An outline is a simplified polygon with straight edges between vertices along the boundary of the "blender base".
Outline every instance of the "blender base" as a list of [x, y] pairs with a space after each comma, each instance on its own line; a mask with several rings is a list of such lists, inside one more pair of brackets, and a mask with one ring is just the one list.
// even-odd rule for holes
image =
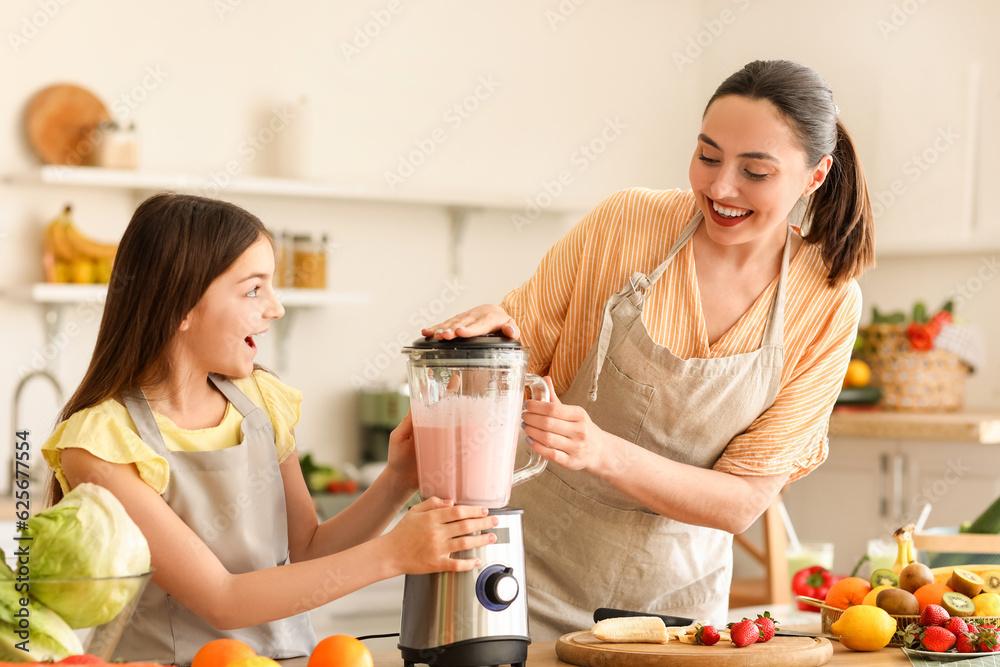
[[527, 656], [527, 647], [531, 642], [530, 638], [521, 636], [494, 637], [466, 640], [442, 646], [423, 649], [416, 649], [399, 645], [405, 667], [413, 667], [419, 664], [444, 667], [497, 667], [501, 665], [511, 665], [511, 667], [524, 667]]

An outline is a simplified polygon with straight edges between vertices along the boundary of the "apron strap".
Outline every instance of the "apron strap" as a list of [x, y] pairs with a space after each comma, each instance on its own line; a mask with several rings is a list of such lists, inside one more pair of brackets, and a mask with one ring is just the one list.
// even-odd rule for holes
[[233, 382], [222, 376], [215, 373], [210, 373], [209, 378], [218, 389], [241, 414], [245, 418], [252, 412], [259, 409], [257, 405], [235, 386]]
[[609, 348], [613, 327], [612, 309], [623, 299], [630, 299], [640, 311], [647, 291], [656, 283], [676, 255], [694, 234], [703, 217], [700, 209], [689, 222], [669, 251], [666, 259], [649, 274], [638, 272], [632, 274], [627, 285], [620, 291], [612, 295], [606, 303], [604, 308], [596, 351], [596, 356], [588, 398], [592, 401], [596, 401], [598, 390], [598, 380]]
[[140, 388], [135, 388], [123, 392], [123, 401], [129, 414], [137, 428], [140, 439], [156, 453], [161, 457], [165, 457], [167, 450], [160, 431], [148, 402]]

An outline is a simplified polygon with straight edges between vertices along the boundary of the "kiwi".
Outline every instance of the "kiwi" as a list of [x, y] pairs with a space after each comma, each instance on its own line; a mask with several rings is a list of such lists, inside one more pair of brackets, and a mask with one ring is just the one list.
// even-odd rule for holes
[[922, 586], [934, 583], [934, 575], [928, 566], [922, 563], [917, 562], [913, 562], [902, 569], [898, 576], [899, 582], [898, 587], [912, 593]]
[[919, 602], [913, 594], [907, 591], [896, 588], [889, 588], [879, 592], [876, 598], [876, 606], [890, 614], [896, 616], [915, 616], [919, 614]]
[[975, 605], [970, 598], [959, 592], [952, 591], [944, 593], [942, 597], [941, 606], [952, 616], [968, 617], [974, 615], [975, 611]]
[[871, 586], [874, 588], [883, 585], [888, 585], [898, 589], [899, 586], [899, 575], [889, 569], [883, 568], [875, 570], [872, 574], [870, 580]]
[[983, 591], [984, 580], [977, 574], [968, 570], [958, 568], [954, 568], [951, 575], [946, 584], [951, 589], [971, 599]]
[[984, 592], [1000, 594], [1000, 570], [990, 570], [979, 573], [984, 582], [983, 587]]

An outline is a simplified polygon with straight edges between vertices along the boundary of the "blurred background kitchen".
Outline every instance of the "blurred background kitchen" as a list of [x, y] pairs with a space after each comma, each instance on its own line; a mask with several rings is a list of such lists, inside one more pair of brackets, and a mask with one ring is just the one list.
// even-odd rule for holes
[[[622, 187], [688, 188], [687, 171], [704, 104], [720, 81], [752, 59], [786, 58], [809, 64], [826, 78], [864, 160], [877, 219], [878, 266], [861, 280], [868, 322], [872, 309], [909, 312], [916, 300], [933, 310], [951, 298], [957, 318], [978, 325], [988, 346], [1000, 336], [1000, 219], [990, 207], [1000, 172], [1000, 47], [993, 33], [1000, 22], [1000, 5], [989, 0], [846, 0], [840, 3], [782, 0], [553, 0], [494, 3], [387, 0], [341, 3], [306, 0], [177, 0], [173, 2], [10, 0], [4, 3], [0, 123], [0, 403], [3, 460], [9, 460], [14, 431], [28, 429], [35, 452], [47, 437], [61, 403], [52, 384], [32, 372], [50, 373], [67, 399], [86, 369], [100, 319], [100, 290], [43, 290], [42, 239], [45, 226], [71, 203], [74, 225], [89, 238], [114, 243], [140, 200], [160, 189], [182, 189], [234, 201], [260, 216], [274, 231], [322, 258], [322, 289], [286, 291], [287, 315], [264, 342], [258, 360], [303, 392], [302, 419], [296, 429], [299, 452], [363, 479], [403, 405], [397, 395], [406, 377], [400, 346], [416, 338], [421, 327], [480, 303], [497, 300], [529, 276], [546, 250], [588, 209]], [[900, 482], [917, 465], [898, 458], [905, 435], [878, 439], [889, 454], [876, 455], [856, 437], [843, 445], [857, 469], [820, 479], [795, 505], [785, 498], [803, 537], [838, 542], [837, 569], [850, 569], [859, 549], [807, 524], [809, 514], [857, 482], [901, 503], [873, 520], [888, 525], [908, 511], [921, 481]], [[46, 168], [27, 132], [30, 100], [54, 83], [80, 86], [99, 100], [118, 129], [104, 126], [105, 149], [70, 157], [69, 164], [100, 162], [115, 169]], [[996, 453], [970, 449], [962, 461], [990, 469], [988, 478], [969, 473], [942, 493], [962, 501], [967, 491], [972, 515], [997, 495]], [[988, 354], [964, 386], [964, 413], [1000, 413], [1000, 360]], [[352, 612], [398, 606], [398, 591], [389, 587], [341, 605]], [[953, 458], [923, 468], [943, 470]], [[15, 389], [24, 383], [14, 417]]]

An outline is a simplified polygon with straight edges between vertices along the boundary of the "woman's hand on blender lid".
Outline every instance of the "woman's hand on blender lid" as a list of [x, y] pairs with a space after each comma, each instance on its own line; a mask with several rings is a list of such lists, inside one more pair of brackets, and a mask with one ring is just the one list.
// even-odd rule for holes
[[425, 336], [433, 336], [440, 340], [451, 340], [457, 337], [471, 337], [483, 335], [498, 331], [511, 338], [520, 339], [520, 332], [518, 326], [510, 316], [499, 306], [495, 304], [485, 304], [455, 316], [441, 323], [433, 325], [421, 330], [421, 334]]

